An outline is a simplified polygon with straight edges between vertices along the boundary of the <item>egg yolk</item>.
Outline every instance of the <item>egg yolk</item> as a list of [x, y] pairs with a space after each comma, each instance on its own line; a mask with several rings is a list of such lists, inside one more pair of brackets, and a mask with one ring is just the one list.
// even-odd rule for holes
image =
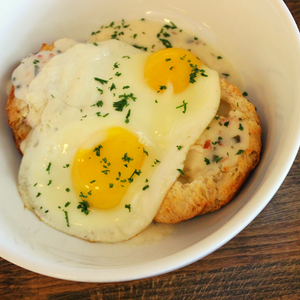
[[72, 170], [72, 177], [74, 188], [81, 200], [87, 201], [91, 207], [106, 209], [112, 208], [118, 205], [122, 199], [132, 181], [140, 174], [140, 170], [145, 156], [145, 152], [143, 146], [139, 142], [137, 137], [127, 130], [119, 127], [109, 129], [106, 139], [91, 149], [81, 149], [76, 152]]
[[194, 66], [200, 67], [201, 61], [193, 54], [189, 51], [179, 48], [165, 48], [167, 49], [160, 50], [152, 54], [148, 59], [145, 65], [144, 70], [144, 76], [149, 86], [153, 89], [159, 92], [163, 92], [169, 82], [171, 82], [173, 86], [174, 93], [179, 93], [185, 90], [189, 84], [190, 80], [190, 76], [193, 72]]

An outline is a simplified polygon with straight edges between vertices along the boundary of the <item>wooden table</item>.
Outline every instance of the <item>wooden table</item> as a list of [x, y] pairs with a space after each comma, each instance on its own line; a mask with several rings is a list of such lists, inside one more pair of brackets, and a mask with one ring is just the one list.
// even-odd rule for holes
[[[226, 245], [205, 258], [179, 270], [161, 276], [135, 281], [123, 283], [106, 283], [102, 284], [90, 283], [79, 283], [55, 279], [40, 275], [20, 268], [0, 258], [0, 299], [157, 299], [280, 299], [293, 300], [300, 299], [300, 151], [293, 166], [281, 187], [272, 200], [258, 217], [244, 230]], [[300, 26], [300, 0], [285, 0], [298, 25]]]

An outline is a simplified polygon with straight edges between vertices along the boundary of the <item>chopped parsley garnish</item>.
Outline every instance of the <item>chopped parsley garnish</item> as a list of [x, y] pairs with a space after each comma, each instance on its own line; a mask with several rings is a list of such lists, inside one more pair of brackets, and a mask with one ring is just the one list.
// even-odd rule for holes
[[216, 159], [216, 163], [218, 163], [224, 158], [222, 157], [216, 156], [215, 161]]
[[217, 59], [222, 59], [224, 57], [220, 56], [217, 56]]
[[129, 211], [130, 213], [131, 211], [131, 204], [125, 204], [125, 209], [126, 207]]
[[133, 181], [133, 177], [135, 174], [139, 176], [141, 174], [141, 170], [139, 170], [135, 169], [131, 176], [128, 178], [128, 182], [131, 183]]
[[129, 109], [125, 118], [125, 123], [128, 124], [129, 122], [129, 118], [130, 116], [131, 110]]
[[96, 46], [98, 46], [98, 44], [96, 42], [92, 43]]
[[184, 175], [184, 173], [182, 169], [177, 169], [178, 172], [182, 175]]
[[66, 190], [65, 188], [66, 192], [70, 192], [70, 188], [66, 188]]
[[96, 182], [96, 180], [92, 180], [91, 182], [90, 180], [90, 184], [94, 184], [92, 183]]
[[39, 197], [41, 194], [39, 191], [36, 196], [37, 197]]
[[206, 158], [204, 158], [204, 163], [205, 161], [206, 165], [209, 165], [210, 164], [210, 160]]
[[94, 147], [96, 148], [92, 151], [96, 153], [96, 156], [100, 156], [100, 149], [103, 148], [102, 145], [97, 146], [99, 147]]
[[48, 187], [52, 182], [52, 180], [49, 180], [48, 185], [47, 183]]
[[163, 90], [166, 90], [168, 88], [164, 85], [160, 85], [159, 90], [161, 90], [157, 92], [159, 92]]
[[171, 25], [166, 24], [168, 25], [164, 25], [165, 28], [168, 29], [176, 29], [177, 27], [174, 23], [170, 21], [170, 23]]
[[116, 86], [113, 82], [109, 88], [110, 91], [114, 90], [115, 88], [116, 90]]
[[95, 80], [101, 83], [101, 84], [105, 84], [109, 81], [107, 80], [102, 79], [95, 77], [94, 77], [94, 81]]
[[68, 215], [68, 212], [64, 210], [63, 210], [65, 215], [65, 219], [67, 224], [67, 227], [70, 227]]
[[143, 148], [143, 153], [144, 153], [148, 156], [149, 155], [147, 151]]
[[50, 173], [51, 163], [50, 161], [46, 169], [46, 170], [48, 173], [49, 175]]
[[67, 165], [63, 166], [63, 168], [67, 168], [71, 165], [69, 164], [65, 164]]
[[102, 107], [103, 105], [103, 101], [99, 100], [101, 101], [98, 101], [93, 105], [92, 106]]
[[244, 128], [243, 127], [241, 123], [240, 122], [239, 127], [238, 129], [242, 131], [243, 131]]
[[126, 107], [130, 104], [128, 104], [128, 100], [131, 99], [134, 101], [136, 100], [136, 98], [133, 93], [128, 94], [124, 93], [124, 94], [119, 95], [119, 98], [122, 100], [115, 102], [113, 102], [113, 107], [114, 107], [116, 111], [123, 111], [124, 107]]
[[237, 155], [241, 155], [239, 154], [245, 153], [243, 152], [245, 151], [240, 149], [236, 154]]
[[38, 183], [35, 183], [33, 186], [35, 187]]
[[77, 209], [81, 209], [81, 213], [82, 212], [86, 215], [90, 214], [89, 213], [89, 207], [90, 207], [88, 202], [84, 200], [82, 200], [77, 207]]
[[122, 100], [115, 102], [113, 102], [113, 107], [114, 107], [116, 111], [123, 111], [124, 107], [128, 106], [129, 105], [127, 100], [126, 99], [122, 99]]
[[182, 149], [182, 145], [178, 145], [176, 146], [178, 150], [181, 150]]
[[149, 185], [145, 185], [142, 189], [143, 191], [149, 188]]
[[72, 202], [66, 202], [64, 206], [64, 207], [68, 207], [71, 203]]
[[229, 123], [229, 121], [225, 122], [224, 121], [224, 126], [227, 127], [228, 127]]
[[127, 154], [126, 152], [122, 158], [123, 161], [128, 162], [132, 161], [134, 159], [130, 157], [127, 155]]
[[115, 75], [116, 76], [118, 77], [122, 75], [122, 73], [118, 72], [116, 72]]
[[147, 47], [135, 45], [136, 44], [132, 45], [134, 47], [138, 49], [145, 50], [143, 51], [147, 51]]
[[161, 41], [166, 48], [172, 48], [172, 44], [170, 43], [171, 42], [165, 39], [160, 39], [162, 38], [158, 39]]
[[243, 95], [245, 97], [249, 96], [248, 95], [248, 93], [247, 92], [243, 92], [242, 96]]
[[179, 106], [176, 107], [176, 109], [180, 108], [184, 108], [183, 109], [182, 113], [186, 113], [187, 104], [189, 103], [185, 102], [185, 100], [183, 100], [183, 104]]
[[226, 73], [223, 73], [221, 74], [227, 77], [231, 75], [227, 73]]
[[114, 184], [113, 183], [109, 183], [109, 188], [113, 188]]
[[101, 95], [103, 94], [103, 90], [97, 87], [96, 87], [98, 91], [99, 91]]
[[114, 68], [113, 69], [119, 68], [119, 64], [120, 65], [117, 61], [114, 65]]
[[79, 197], [82, 198], [87, 198], [87, 196], [86, 196], [81, 192], [80, 191]]

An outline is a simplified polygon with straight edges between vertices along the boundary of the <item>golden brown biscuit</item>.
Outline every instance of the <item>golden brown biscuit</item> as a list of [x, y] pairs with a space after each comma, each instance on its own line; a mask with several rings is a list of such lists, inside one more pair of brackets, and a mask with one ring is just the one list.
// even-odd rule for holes
[[[223, 79], [220, 80], [221, 90], [221, 102], [226, 103], [224, 111], [220, 111], [212, 122], [210, 126], [215, 127], [222, 123], [222, 129], [230, 129], [231, 125], [226, 126], [226, 123], [230, 124], [234, 123], [243, 124], [243, 131], [236, 134], [236, 129], [232, 132], [226, 133], [226, 139], [221, 136], [218, 131], [210, 132], [206, 130], [188, 153], [184, 168], [184, 175], [181, 175], [173, 185], [166, 195], [160, 208], [155, 218], [155, 221], [166, 223], [177, 223], [194, 217], [201, 214], [214, 211], [228, 203], [238, 191], [249, 174], [259, 161], [261, 146], [261, 127], [254, 106], [245, 99], [237, 88], [229, 84]], [[20, 147], [21, 142], [25, 139], [31, 128], [26, 122], [26, 118], [29, 111], [28, 105], [22, 100], [16, 98], [14, 94], [14, 86], [12, 86], [8, 100], [6, 109], [8, 118], [8, 123], [12, 129], [13, 135], [17, 149], [21, 152]], [[223, 146], [223, 153], [234, 150], [237, 143], [244, 146], [237, 151], [235, 159], [215, 154], [215, 148]], [[43, 44], [40, 51], [53, 50], [53, 45]], [[241, 144], [241, 138], [245, 141]], [[231, 164], [226, 163], [231, 160]]]
[[[222, 79], [220, 82], [221, 86], [221, 100], [231, 106], [223, 113], [218, 114], [209, 126], [219, 126], [220, 130], [227, 130], [225, 142], [222, 134], [213, 132], [212, 135], [204, 132], [194, 146], [189, 150], [183, 171], [184, 172], [173, 185], [166, 195], [160, 208], [155, 217], [155, 221], [166, 223], [178, 223], [182, 221], [190, 219], [198, 215], [214, 211], [222, 207], [230, 201], [240, 188], [251, 171], [258, 164], [261, 148], [261, 129], [259, 119], [255, 111], [255, 107], [244, 98], [239, 90]], [[213, 154], [215, 148], [224, 146], [228, 148], [221, 150], [225, 153], [235, 148], [232, 164], [222, 165], [222, 161], [230, 159], [225, 155], [222, 157]], [[232, 130], [230, 130], [230, 123], [238, 127]], [[245, 149], [239, 149], [239, 143], [241, 146], [244, 139], [243, 145]], [[202, 168], [198, 166], [197, 161], [202, 163]], [[240, 133], [236, 134], [239, 129]]]

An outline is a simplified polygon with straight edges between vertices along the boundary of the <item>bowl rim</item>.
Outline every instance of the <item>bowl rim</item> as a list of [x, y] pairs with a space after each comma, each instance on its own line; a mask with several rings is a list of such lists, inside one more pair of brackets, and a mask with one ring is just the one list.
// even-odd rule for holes
[[[99, 269], [80, 269], [72, 267], [57, 266], [45, 261], [40, 261], [36, 258], [31, 257], [27, 255], [8, 248], [4, 245], [0, 245], [0, 249], [1, 257], [21, 267], [40, 274], [60, 279], [85, 282], [117, 282], [135, 280], [155, 276], [181, 268], [198, 260], [208, 255], [225, 244], [241, 231], [261, 212], [278, 190], [288, 173], [294, 161], [299, 149], [300, 143], [300, 117], [294, 129], [295, 139], [291, 145], [287, 156], [286, 152], [280, 165], [280, 173], [276, 175], [271, 186], [263, 188], [257, 192], [254, 199], [259, 199], [263, 196], [266, 200], [258, 202], [258, 207], [249, 209], [245, 217], [245, 213], [239, 213], [233, 221], [233, 219], [205, 239], [196, 243], [182, 250], [167, 257], [152, 260], [148, 262], [137, 265], [126, 267], [110, 269], [103, 268]], [[298, 28], [291, 14], [283, 0], [271, 0], [272, 3], [281, 14], [291, 34], [291, 39], [294, 44], [294, 49], [300, 49], [300, 37]], [[239, 223], [239, 228], [231, 225], [238, 219]], [[218, 235], [219, 243], [214, 242], [216, 236]], [[300, 51], [296, 55], [300, 63]], [[202, 245], [205, 240], [205, 247]], [[200, 244], [202, 249], [199, 251]], [[268, 188], [268, 192], [264, 191]], [[226, 235], [222, 234], [226, 231]]]

